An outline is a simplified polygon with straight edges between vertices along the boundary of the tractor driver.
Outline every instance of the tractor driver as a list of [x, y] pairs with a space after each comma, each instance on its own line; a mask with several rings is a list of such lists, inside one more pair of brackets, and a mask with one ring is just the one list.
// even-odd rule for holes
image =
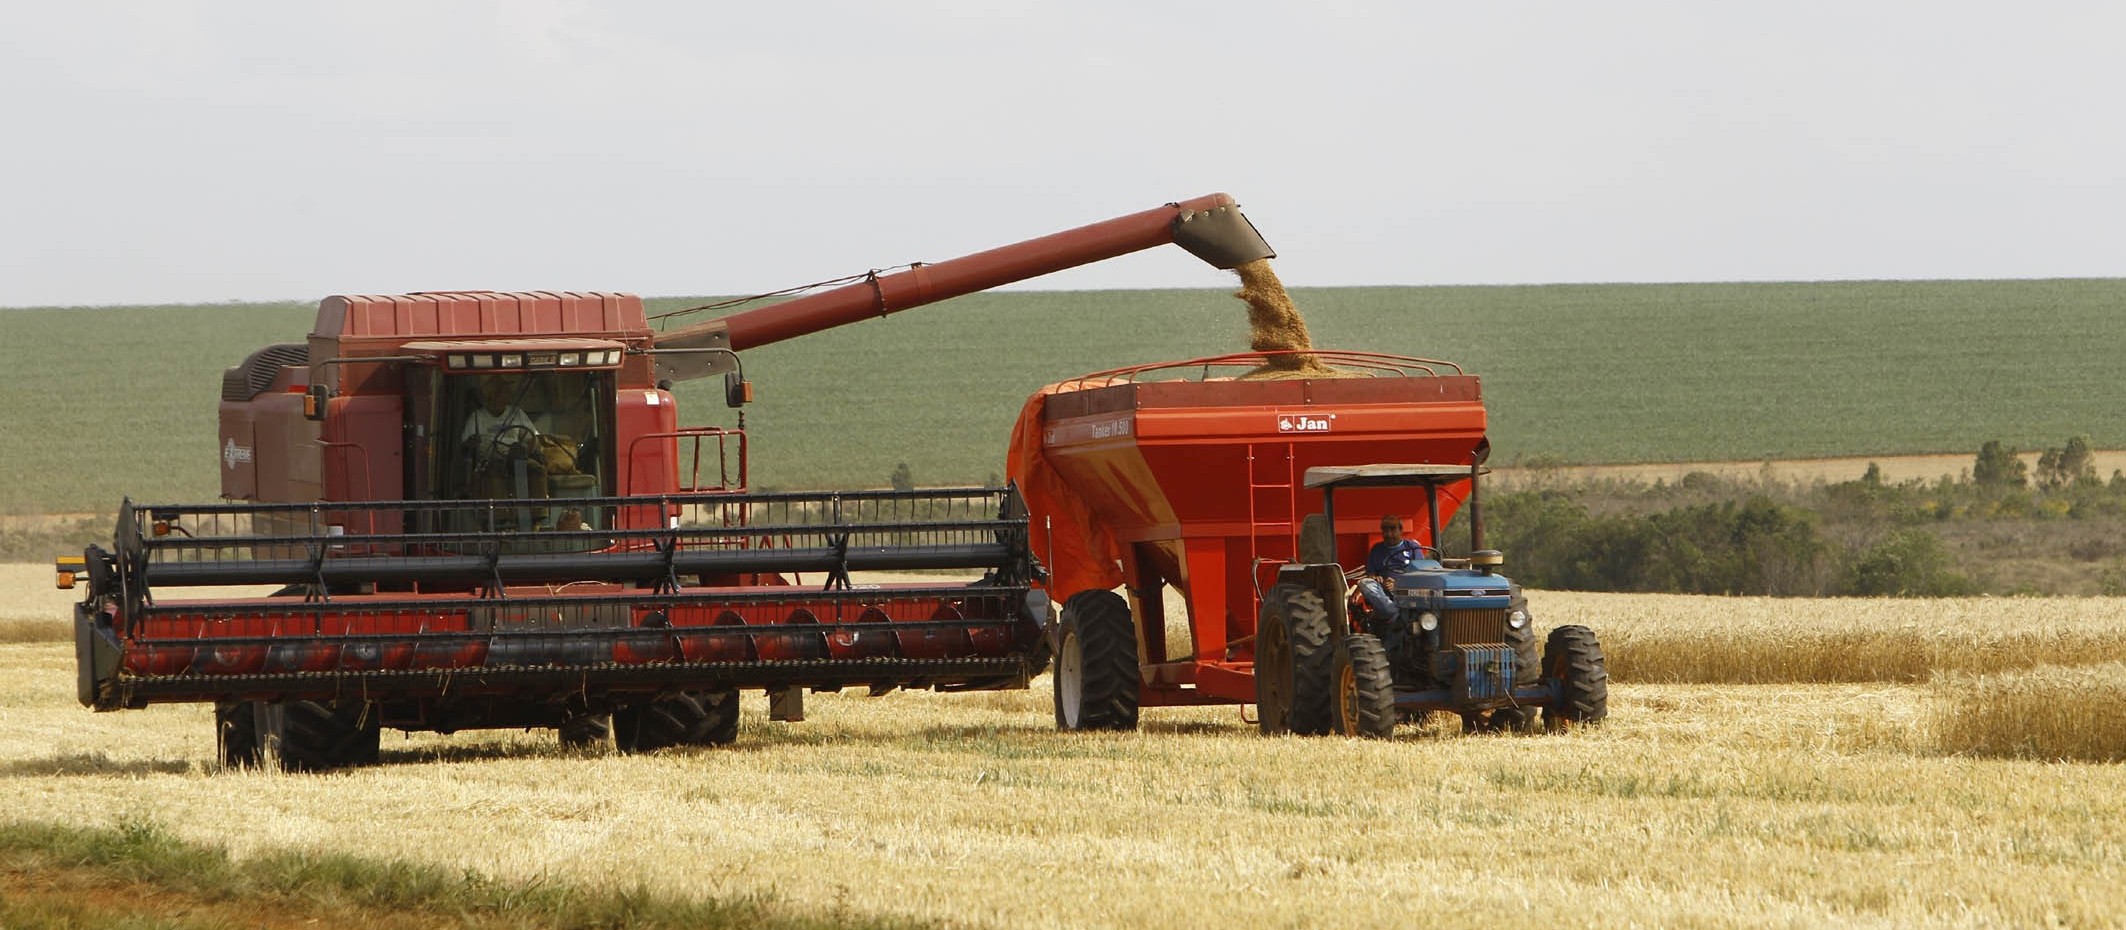
[[1398, 613], [1393, 595], [1395, 575], [1407, 570], [1413, 561], [1424, 557], [1423, 548], [1414, 541], [1401, 538], [1401, 517], [1394, 514], [1384, 514], [1380, 523], [1382, 541], [1369, 550], [1364, 576], [1358, 582], [1359, 591], [1377, 618], [1391, 619]]

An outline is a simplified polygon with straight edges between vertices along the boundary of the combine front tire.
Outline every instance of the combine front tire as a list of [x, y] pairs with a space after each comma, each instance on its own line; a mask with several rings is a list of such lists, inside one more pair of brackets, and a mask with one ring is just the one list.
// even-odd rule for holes
[[566, 719], [557, 729], [560, 742], [564, 748], [580, 750], [600, 749], [612, 745], [612, 717], [605, 714], [587, 714]]
[[1348, 736], [1383, 738], [1391, 736], [1398, 719], [1394, 698], [1393, 678], [1386, 650], [1378, 637], [1368, 634], [1346, 636], [1334, 655], [1334, 680], [1336, 688], [1332, 706], [1334, 730]]
[[[1336, 637], [1328, 604], [1319, 591], [1295, 584], [1279, 584], [1266, 593], [1257, 635], [1273, 637], [1267, 667], [1259, 645], [1256, 668], [1259, 713], [1265, 722], [1262, 729], [1265, 735], [1288, 731], [1300, 735], [1326, 735], [1334, 729]], [[1273, 699], [1281, 693], [1284, 703], [1281, 726], [1271, 727], [1272, 713], [1261, 710], [1266, 685]], [[1267, 683], [1260, 678], [1266, 671], [1274, 677]]]
[[1600, 722], [1607, 714], [1607, 677], [1605, 660], [1598, 641], [1592, 630], [1584, 626], [1570, 625], [1556, 628], [1551, 633], [1545, 646], [1543, 666], [1547, 675], [1559, 681], [1559, 698], [1543, 712], [1546, 729], [1555, 730]]
[[320, 772], [354, 766], [375, 764], [379, 757], [381, 725], [365, 701], [327, 702], [291, 700], [255, 703], [259, 753], [268, 764], [289, 772]]
[[739, 697], [735, 688], [718, 691], [679, 692], [620, 708], [611, 715], [611, 727], [618, 749], [628, 752], [646, 752], [676, 746], [725, 745], [735, 740], [739, 713]]
[[1127, 601], [1110, 591], [1089, 589], [1070, 596], [1062, 608], [1058, 630], [1059, 644], [1054, 657], [1054, 706], [1056, 726], [1063, 730], [1135, 730], [1139, 720], [1140, 682], [1136, 632]]
[[259, 766], [262, 761], [257, 720], [257, 701], [222, 701], [215, 704], [215, 720], [217, 735], [217, 755], [224, 768], [245, 768]]

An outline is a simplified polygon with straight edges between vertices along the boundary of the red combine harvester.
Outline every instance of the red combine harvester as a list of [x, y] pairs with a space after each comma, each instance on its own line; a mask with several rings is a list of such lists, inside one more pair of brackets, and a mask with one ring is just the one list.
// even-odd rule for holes
[[[1171, 242], [1224, 269], [1272, 254], [1229, 197], [1219, 193], [730, 315], [679, 331], [653, 332], [637, 297], [621, 294], [456, 292], [326, 298], [308, 343], [262, 348], [224, 376], [220, 444], [225, 504], [121, 506], [113, 546], [59, 562], [61, 586], [87, 581], [75, 618], [80, 701], [100, 711], [174, 702], [213, 702], [223, 762], [315, 770], [374, 761], [381, 731], [554, 727], [568, 743], [614, 740], [627, 751], [732, 740], [740, 687], [767, 690], [776, 717], [802, 719], [802, 689], [1022, 688], [1048, 659], [1042, 628], [1051, 615], [1014, 489], [749, 493], [743, 430], [680, 426], [669, 381], [722, 374], [732, 406], [750, 397], [735, 352]], [[852, 585], [853, 571], [928, 569], [983, 571], [977, 584]], [[190, 587], [279, 585], [276, 596], [175, 595]]]
[[[1051, 386], [1027, 401], [1016, 427], [1008, 470], [1032, 513], [1035, 546], [1051, 552], [1049, 590], [1066, 596], [1054, 637], [1056, 721], [1064, 729], [1134, 729], [1140, 706], [1256, 703], [1262, 731], [1386, 736], [1398, 722], [1434, 711], [1459, 712], [1467, 729], [1530, 729], [1538, 707], [1552, 726], [1593, 722], [1606, 715], [1606, 669], [1593, 632], [1575, 625], [1553, 629], [1541, 657], [1522, 590], [1499, 572], [1502, 554], [1484, 548], [1477, 494], [1488, 446], [1479, 380], [1449, 362], [1379, 354], [1312, 350], [1339, 377], [1239, 378], [1274, 361], [1268, 354], [1243, 354], [1113, 370]], [[1387, 572], [1393, 588], [1377, 608], [1351, 590], [1385, 517], [1423, 546], [1421, 555]], [[1441, 532], [1465, 501], [1472, 510], [1470, 552], [1462, 558], [1445, 557]], [[1165, 619], [1171, 590], [1187, 612], [1187, 645], [1170, 648]]]

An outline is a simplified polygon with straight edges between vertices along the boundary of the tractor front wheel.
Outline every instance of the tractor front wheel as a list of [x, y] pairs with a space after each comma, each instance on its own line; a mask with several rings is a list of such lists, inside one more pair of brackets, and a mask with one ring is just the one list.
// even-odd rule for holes
[[1335, 700], [1333, 704], [1334, 730], [1348, 736], [1383, 738], [1391, 736], [1398, 721], [1398, 713], [1395, 706], [1393, 677], [1385, 647], [1375, 635], [1356, 634], [1345, 637], [1334, 655]]
[[1136, 632], [1127, 601], [1109, 590], [1087, 590], [1073, 595], [1063, 604], [1058, 625], [1058, 642], [1053, 661], [1054, 706], [1056, 726], [1062, 730], [1135, 730], [1139, 719], [1140, 685]]
[[1605, 659], [1598, 641], [1592, 630], [1584, 626], [1568, 625], [1553, 629], [1546, 643], [1543, 666], [1547, 675], [1559, 681], [1559, 697], [1544, 712], [1545, 728], [1553, 731], [1575, 726], [1599, 723], [1607, 714], [1607, 677]]
[[727, 745], [735, 740], [739, 714], [738, 691], [734, 688], [714, 691], [681, 691], [619, 708], [611, 715], [611, 728], [617, 747], [624, 752], [647, 752], [675, 746]]

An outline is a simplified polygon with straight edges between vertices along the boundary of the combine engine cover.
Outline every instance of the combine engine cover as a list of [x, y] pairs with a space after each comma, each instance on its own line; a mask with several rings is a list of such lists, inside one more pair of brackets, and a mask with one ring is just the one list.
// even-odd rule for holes
[[[87, 554], [88, 591], [76, 614], [80, 701], [99, 710], [228, 699], [374, 702], [388, 725], [408, 730], [528, 725], [690, 689], [870, 686], [954, 689], [1021, 687], [1035, 672], [1047, 601], [1033, 589], [1025, 510], [1011, 488], [573, 499], [561, 504], [551, 499], [303, 504], [133, 505], [121, 508], [113, 553], [92, 546]], [[865, 584], [860, 571], [980, 570], [978, 583]], [[273, 595], [173, 597], [181, 588], [279, 585]]]

